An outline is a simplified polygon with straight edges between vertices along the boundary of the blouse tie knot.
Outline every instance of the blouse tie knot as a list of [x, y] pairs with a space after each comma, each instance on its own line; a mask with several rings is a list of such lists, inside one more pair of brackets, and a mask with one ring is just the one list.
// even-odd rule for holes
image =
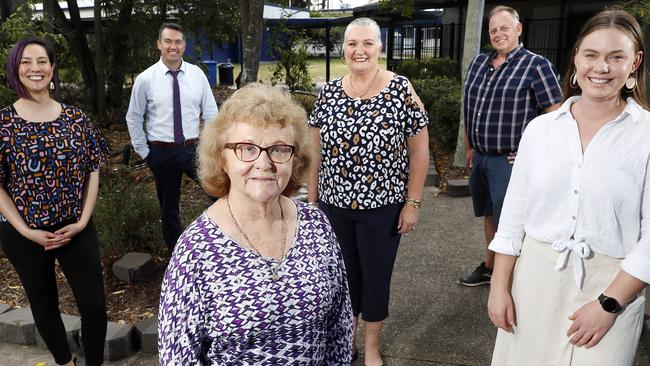
[[566, 267], [570, 252], [575, 253], [572, 257], [574, 277], [575, 282], [578, 288], [581, 289], [584, 275], [584, 264], [583, 260], [591, 254], [591, 247], [583, 241], [575, 241], [574, 239], [564, 240], [560, 240], [553, 242], [552, 249], [559, 253], [559, 254], [554, 270], [561, 271]]

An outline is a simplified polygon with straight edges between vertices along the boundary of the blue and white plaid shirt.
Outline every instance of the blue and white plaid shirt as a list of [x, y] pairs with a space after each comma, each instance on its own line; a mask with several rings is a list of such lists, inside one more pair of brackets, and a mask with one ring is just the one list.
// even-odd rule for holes
[[469, 69], [465, 83], [464, 110], [466, 132], [470, 146], [475, 150], [485, 154], [501, 154], [516, 152], [524, 127], [534, 118], [540, 114], [547, 108], [562, 101], [562, 95], [558, 77], [551, 63], [544, 57], [528, 51], [520, 43], [518, 47], [507, 55], [506, 61], [497, 69], [492, 66], [491, 61], [496, 53], [482, 53], [474, 59]]

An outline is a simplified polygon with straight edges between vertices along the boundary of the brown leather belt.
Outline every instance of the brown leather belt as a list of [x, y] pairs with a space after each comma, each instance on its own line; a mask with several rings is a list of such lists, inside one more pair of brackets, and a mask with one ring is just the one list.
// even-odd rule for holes
[[185, 142], [181, 144], [177, 144], [174, 142], [153, 141], [148, 141], [148, 144], [152, 146], [171, 147], [182, 147], [192, 145], [196, 145], [194, 144], [198, 143], [198, 139], [187, 139], [189, 140], [185, 140]]

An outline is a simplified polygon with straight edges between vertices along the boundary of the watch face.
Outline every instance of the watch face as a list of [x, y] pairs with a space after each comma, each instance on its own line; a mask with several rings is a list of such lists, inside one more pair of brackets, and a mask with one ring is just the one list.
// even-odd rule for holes
[[606, 297], [602, 300], [601, 304], [603, 309], [608, 312], [614, 312], [619, 309], [618, 308], [619, 306], [617, 301], [613, 298], [609, 297]]

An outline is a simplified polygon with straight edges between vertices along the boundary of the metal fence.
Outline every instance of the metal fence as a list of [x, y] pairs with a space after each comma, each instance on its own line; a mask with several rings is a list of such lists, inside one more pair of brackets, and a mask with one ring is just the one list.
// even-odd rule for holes
[[[430, 26], [399, 26], [394, 28], [393, 41], [393, 47], [391, 57], [394, 62], [410, 59], [423, 59], [445, 57], [460, 61], [462, 58], [465, 24], [452, 24], [432, 25]], [[571, 49], [579, 31], [587, 18], [572, 16], [570, 21], [564, 18], [522, 20], [523, 32], [521, 39], [526, 48], [549, 59], [561, 73], [565, 70], [572, 54]], [[490, 44], [487, 32], [482, 31], [480, 47], [483, 52], [489, 49]], [[487, 22], [484, 22], [482, 30], [487, 29]]]

